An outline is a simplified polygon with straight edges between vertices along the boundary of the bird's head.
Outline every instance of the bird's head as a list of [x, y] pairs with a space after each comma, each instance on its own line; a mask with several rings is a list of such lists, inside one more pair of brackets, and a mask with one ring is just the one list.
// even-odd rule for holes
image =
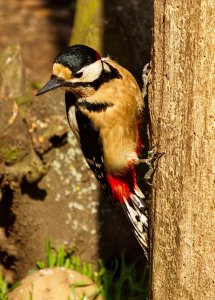
[[93, 49], [87, 46], [83, 45], [75, 45], [68, 47], [58, 54], [54, 61], [52, 74], [49, 80], [37, 94], [40, 95], [57, 88], [64, 88], [73, 91], [78, 88], [88, 86], [88, 84], [98, 79], [102, 72], [103, 68], [103, 64], [100, 55]]

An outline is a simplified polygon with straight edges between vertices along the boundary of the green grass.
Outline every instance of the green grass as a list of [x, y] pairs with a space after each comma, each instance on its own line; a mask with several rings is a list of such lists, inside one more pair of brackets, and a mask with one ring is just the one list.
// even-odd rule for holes
[[52, 247], [50, 242], [49, 239], [46, 243], [46, 261], [38, 261], [36, 264], [38, 269], [50, 268], [57, 267], [63, 267], [69, 269], [74, 270], [82, 274], [87, 276], [93, 280], [94, 282], [96, 279], [95, 274], [93, 270], [92, 264], [82, 263], [79, 257], [78, 257], [74, 255], [76, 250], [74, 246], [71, 250], [69, 250], [65, 251], [65, 246], [63, 245], [60, 246], [58, 250]]
[[144, 300], [148, 298], [148, 272], [147, 268], [144, 264], [143, 258], [138, 259], [134, 262], [130, 264], [126, 262], [125, 257], [122, 255], [120, 258], [113, 261], [108, 269], [104, 266], [102, 260], [100, 263], [100, 271], [104, 273], [100, 275], [103, 292], [106, 300]]
[[111, 266], [107, 268], [102, 260], [99, 260], [99, 272], [94, 272], [92, 264], [86, 263], [82, 263], [79, 257], [75, 256], [75, 247], [68, 251], [65, 251], [65, 246], [63, 245], [57, 250], [51, 246], [50, 241], [46, 241], [46, 261], [41, 261], [37, 262], [37, 267], [40, 269], [58, 266], [59, 267], [63, 267], [74, 270], [92, 279], [96, 283], [99, 292], [104, 296], [106, 300], [144, 300], [148, 298], [148, 271], [143, 258], [139, 258], [134, 262], [129, 264], [123, 254], [119, 259], [115, 259], [110, 265]]
[[[105, 266], [103, 261], [99, 259], [99, 268], [98, 272], [94, 272], [92, 264], [81, 262], [80, 258], [75, 255], [76, 250], [75, 247], [69, 250], [66, 250], [64, 245], [61, 245], [58, 250], [51, 246], [49, 239], [46, 243], [46, 257], [45, 261], [38, 261], [35, 266], [39, 269], [58, 267], [62, 267], [76, 271], [88, 277], [94, 281], [97, 287], [95, 292], [90, 299], [95, 299], [100, 294], [102, 294], [106, 300], [144, 300], [148, 299], [148, 271], [144, 259], [140, 258], [132, 263], [128, 263], [123, 255], [118, 259], [113, 260], [109, 267]], [[0, 272], [0, 300], [7, 300], [6, 294], [8, 291], [8, 287]], [[85, 286], [86, 282], [77, 282], [71, 286], [71, 299], [76, 299], [75, 292], [75, 287], [80, 286]], [[87, 298], [83, 294], [83, 300]]]
[[8, 290], [8, 285], [6, 281], [4, 280], [2, 275], [1, 268], [0, 269], [0, 300], [6, 300], [7, 298], [6, 299], [6, 294]]

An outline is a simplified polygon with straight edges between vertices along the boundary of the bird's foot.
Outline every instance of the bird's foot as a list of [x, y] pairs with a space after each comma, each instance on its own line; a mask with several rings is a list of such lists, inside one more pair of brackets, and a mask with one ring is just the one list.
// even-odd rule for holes
[[155, 170], [157, 166], [158, 161], [164, 154], [164, 152], [159, 152], [155, 151], [155, 147], [157, 146], [153, 146], [148, 152], [148, 157], [143, 159], [138, 158], [135, 162], [136, 165], [142, 164], [146, 164], [148, 168], [148, 170], [145, 175], [144, 178], [145, 182], [149, 185], [151, 185], [152, 178]]

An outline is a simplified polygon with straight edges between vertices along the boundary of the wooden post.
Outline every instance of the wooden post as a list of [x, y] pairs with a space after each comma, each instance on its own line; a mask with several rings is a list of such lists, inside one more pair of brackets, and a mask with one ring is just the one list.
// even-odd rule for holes
[[210, 300], [215, 299], [215, 160], [215, 96], [214, 92], [215, 84], [214, 69], [215, 61], [215, 7], [213, 0], [180, 1], [172, 0], [154, 0], [154, 23], [151, 83], [149, 87], [149, 107], [151, 119], [151, 129], [152, 145], [158, 145], [159, 151], [164, 151], [165, 155], [160, 159], [158, 168], [155, 173], [152, 193], [151, 234], [151, 252], [152, 256], [151, 267], [151, 300], [184, 300], [188, 299], [199, 300]]

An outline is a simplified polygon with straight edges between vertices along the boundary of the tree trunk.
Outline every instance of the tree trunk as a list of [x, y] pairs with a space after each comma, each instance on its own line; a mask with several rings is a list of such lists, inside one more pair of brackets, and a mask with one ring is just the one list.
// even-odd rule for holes
[[70, 42], [70, 44], [85, 44], [95, 49], [100, 53], [103, 53], [103, 0], [76, 0], [76, 9], [73, 27]]
[[151, 129], [152, 145], [157, 145], [159, 152], [166, 152], [159, 161], [154, 178], [152, 193], [151, 226], [151, 300], [184, 300], [188, 299], [203, 300], [215, 299], [215, 285], [214, 281], [215, 259], [215, 220], [214, 216], [215, 184], [215, 167], [214, 163], [215, 153], [214, 112], [215, 105], [214, 96], [214, 30], [215, 10], [213, 0], [182, 1], [166, 0], [155, 0], [154, 7], [154, 33], [151, 83], [149, 87], [149, 107], [151, 119]]

